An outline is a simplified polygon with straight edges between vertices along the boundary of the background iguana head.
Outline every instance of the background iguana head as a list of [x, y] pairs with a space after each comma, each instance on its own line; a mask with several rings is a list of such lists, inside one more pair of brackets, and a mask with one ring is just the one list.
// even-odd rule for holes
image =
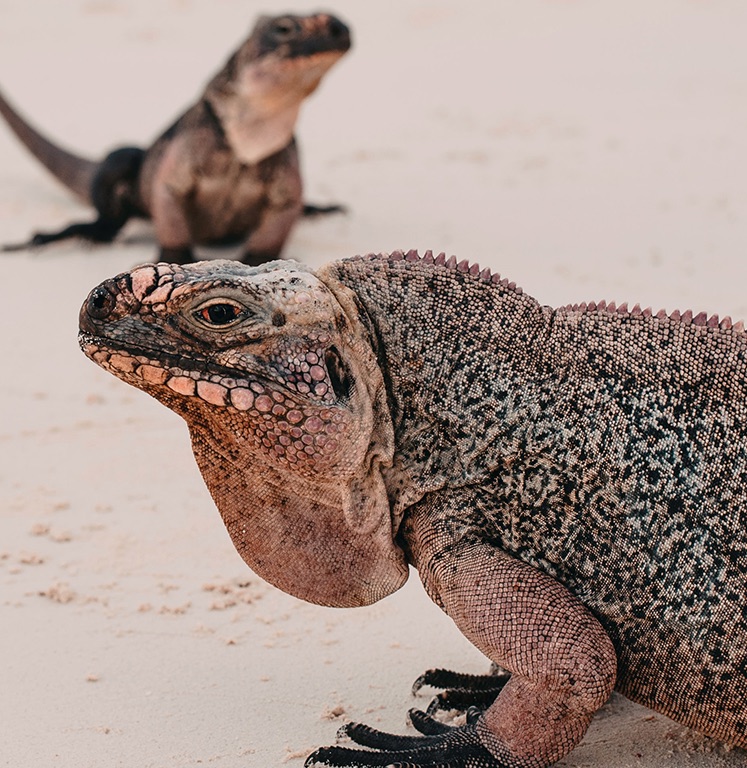
[[301, 104], [315, 90], [326, 73], [351, 46], [350, 31], [344, 23], [332, 15], [321, 13], [308, 16], [285, 15], [260, 17], [250, 35], [207, 86], [204, 97], [218, 117], [226, 139], [236, 155], [247, 163], [254, 163], [284, 148], [292, 139]]
[[142, 266], [104, 282], [92, 291], [80, 311], [80, 345], [86, 354], [105, 369], [158, 399], [188, 421], [196, 460], [238, 551], [255, 571], [283, 590], [316, 603], [344, 606], [369, 604], [400, 587], [408, 575], [403, 553], [395, 545], [390, 509], [380, 469], [392, 463], [393, 435], [382, 376], [352, 295], [340, 285], [330, 287], [301, 265], [279, 261], [255, 269], [233, 262], [217, 261], [181, 266], [163, 264]]
[[295, 104], [314, 91], [324, 75], [334, 63], [351, 48], [351, 37], [349, 28], [337, 17], [324, 13], [305, 16], [291, 15], [263, 16], [258, 19], [250, 35], [231, 57], [226, 66], [209, 85], [208, 92], [220, 93], [221, 99], [231, 95], [251, 99], [255, 110], [263, 107], [276, 109], [283, 104]]

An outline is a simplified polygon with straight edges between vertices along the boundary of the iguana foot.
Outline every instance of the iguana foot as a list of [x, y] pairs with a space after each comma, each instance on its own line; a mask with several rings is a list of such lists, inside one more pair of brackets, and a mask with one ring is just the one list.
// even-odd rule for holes
[[108, 243], [112, 241], [121, 228], [122, 224], [100, 218], [95, 221], [72, 224], [55, 233], [36, 233], [26, 242], [15, 244], [7, 244], [2, 246], [2, 251], [7, 252], [30, 249], [69, 238], [78, 237], [94, 243]]
[[413, 694], [417, 694], [423, 686], [428, 686], [445, 689], [432, 699], [427, 708], [428, 715], [440, 710], [452, 710], [465, 711], [472, 707], [483, 711], [491, 705], [510, 678], [510, 673], [495, 665], [490, 674], [482, 675], [465, 674], [442, 669], [432, 669], [427, 671], [414, 682], [412, 689]]
[[320, 748], [310, 755], [305, 762], [305, 768], [318, 765], [325, 766], [367, 768], [371, 766], [400, 766], [410, 768], [507, 768], [491, 755], [479, 740], [475, 724], [480, 715], [479, 710], [470, 709], [468, 713], [468, 721], [466, 725], [455, 727], [444, 724], [417, 710], [411, 710], [409, 716], [413, 725], [423, 736], [405, 736], [379, 731], [363, 724], [353, 723], [346, 724], [338, 732], [338, 737], [346, 737], [357, 744], [369, 749], [358, 749], [336, 746]]
[[334, 204], [325, 206], [307, 203], [303, 205], [302, 214], [303, 217], [314, 217], [334, 213], [347, 213], [345, 206]]

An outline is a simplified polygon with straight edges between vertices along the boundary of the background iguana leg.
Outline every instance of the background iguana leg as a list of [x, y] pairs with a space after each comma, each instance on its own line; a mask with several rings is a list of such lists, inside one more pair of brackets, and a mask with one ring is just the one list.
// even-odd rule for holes
[[120, 230], [126, 220], [121, 222], [100, 218], [92, 222], [75, 223], [67, 226], [58, 232], [50, 233], [35, 233], [28, 241], [18, 244], [7, 244], [2, 246], [2, 250], [7, 252], [27, 249], [53, 242], [74, 237], [80, 237], [92, 242], [99, 243], [111, 242]]
[[297, 219], [299, 214], [298, 204], [289, 204], [277, 207], [268, 207], [264, 212], [259, 226], [251, 232], [245, 243], [241, 261], [250, 265], [257, 265], [278, 258], [290, 230]]

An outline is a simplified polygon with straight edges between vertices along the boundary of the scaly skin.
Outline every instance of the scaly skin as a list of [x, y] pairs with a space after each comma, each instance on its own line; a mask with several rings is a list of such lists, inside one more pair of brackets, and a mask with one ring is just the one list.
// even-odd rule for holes
[[68, 188], [97, 209], [96, 221], [73, 224], [56, 233], [35, 235], [29, 243], [4, 247], [13, 250], [76, 236], [99, 242], [110, 242], [132, 216], [152, 219], [162, 261], [185, 263], [193, 260], [193, 245], [243, 243], [243, 261], [254, 264], [278, 257], [295, 221], [303, 214], [341, 210], [338, 206], [304, 206], [294, 128], [302, 101], [315, 90], [326, 73], [350, 47], [349, 29], [335, 17], [324, 13], [307, 16], [260, 17], [249, 37], [208, 84], [200, 98], [146, 150], [127, 146], [111, 152], [100, 164], [63, 151], [32, 128], [0, 94], [0, 113], [27, 148]]
[[593, 304], [554, 309], [542, 306], [507, 281], [462, 261], [412, 253], [346, 259], [314, 272], [287, 262], [252, 268], [228, 262], [140, 267], [95, 288], [81, 310], [81, 347], [95, 362], [183, 415], [190, 428], [195, 456], [239, 553], [260, 575], [290, 594], [325, 605], [350, 606], [372, 603], [405, 583], [408, 563], [417, 568], [428, 593], [476, 647], [511, 674], [483, 683], [435, 672], [424, 679], [466, 686], [450, 700], [467, 703], [471, 686], [481, 710], [469, 709], [467, 725], [453, 730], [419, 713], [410, 715], [421, 736], [395, 736], [350, 724], [343, 733], [366, 749], [327, 747], [312, 754], [308, 764], [537, 768], [550, 765], [572, 750], [614, 687], [630, 698], [694, 728], [742, 747], [747, 746], [747, 429], [747, 337], [742, 326], [724, 319]]

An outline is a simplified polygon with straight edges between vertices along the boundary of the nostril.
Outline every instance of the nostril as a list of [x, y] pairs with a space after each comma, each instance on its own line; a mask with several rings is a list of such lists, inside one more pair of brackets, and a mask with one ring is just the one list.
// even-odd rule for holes
[[116, 299], [112, 294], [104, 285], [100, 285], [90, 293], [87, 303], [87, 312], [90, 317], [99, 320], [104, 319], [110, 315], [116, 304]]

